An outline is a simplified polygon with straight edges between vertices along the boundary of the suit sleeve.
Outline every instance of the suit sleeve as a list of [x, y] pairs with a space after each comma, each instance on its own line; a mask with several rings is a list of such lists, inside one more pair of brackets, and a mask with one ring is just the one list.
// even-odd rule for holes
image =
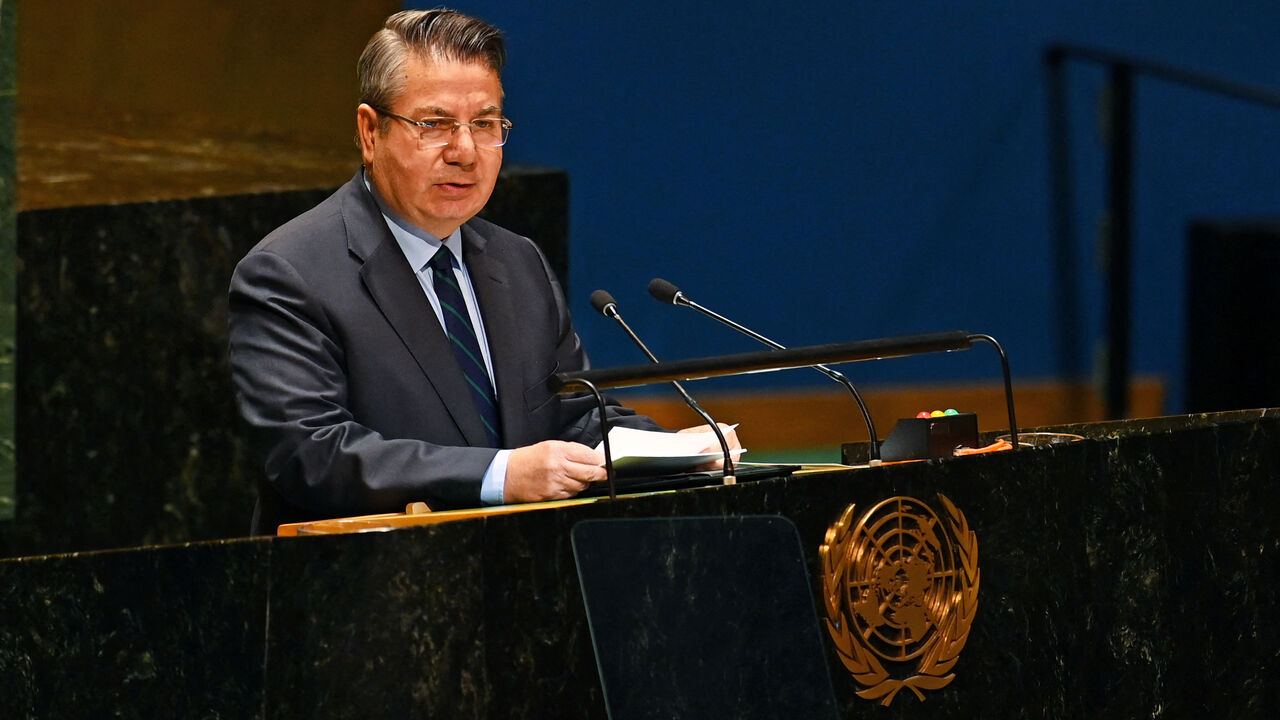
[[434, 507], [479, 506], [480, 480], [497, 451], [486, 448], [444, 446], [413, 439], [385, 437], [356, 421], [348, 406], [347, 352], [360, 349], [343, 347], [322, 306], [295, 268], [283, 257], [261, 249], [246, 256], [233, 275], [229, 298], [230, 363], [241, 414], [250, 427], [258, 454], [265, 457], [266, 480], [287, 502], [317, 517], [325, 517], [399, 511], [409, 502], [424, 500]]

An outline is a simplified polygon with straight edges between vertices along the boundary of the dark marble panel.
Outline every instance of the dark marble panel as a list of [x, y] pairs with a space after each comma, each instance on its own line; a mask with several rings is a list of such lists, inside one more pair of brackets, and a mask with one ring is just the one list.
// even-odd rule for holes
[[[991, 456], [966, 458], [963, 462], [937, 461], [888, 467], [848, 476], [794, 478], [780, 510], [798, 524], [804, 546], [809, 551], [816, 596], [821, 597], [822, 570], [816, 552], [828, 529], [850, 502], [860, 513], [888, 497], [907, 496], [935, 503], [939, 492], [953, 501], [966, 517], [979, 542], [980, 590], [976, 620], [950, 685], [927, 695], [924, 703], [904, 692], [888, 710], [875, 709], [895, 717], [1010, 717], [1061, 717], [1061, 711], [1080, 706], [1081, 649], [1073, 630], [1080, 625], [1082, 590], [1078, 583], [1085, 567], [1083, 548], [1077, 534], [1062, 530], [1079, 521], [1080, 491], [1062, 479], [1087, 472], [1092, 461], [1084, 445], [1029, 452], [1011, 469], [1007, 460]], [[876, 707], [854, 694], [862, 688], [841, 664], [833, 645], [829, 650], [836, 693], [847, 717]], [[913, 665], [900, 670], [902, 678], [914, 671]]]
[[14, 2], [0, 3], [0, 87], [0, 522], [11, 519], [15, 509], [15, 470], [13, 446], [14, 422], [14, 355], [16, 347], [14, 282], [15, 266], [15, 224], [17, 197], [17, 122], [16, 105], [17, 89], [16, 44], [13, 40], [16, 34], [16, 8]]
[[[1098, 428], [1083, 442], [1006, 453], [761, 481], [371, 534], [232, 542], [183, 548], [1, 562], [0, 689], [30, 715], [91, 716], [81, 702], [128, 717], [141, 713], [126, 691], [137, 681], [120, 667], [145, 674], [168, 717], [201, 717], [174, 698], [174, 687], [224, 708], [256, 697], [266, 717], [375, 715], [400, 717], [599, 718], [607, 716], [570, 539], [576, 524], [587, 519], [780, 514], [795, 523], [819, 617], [825, 617], [819, 544], [849, 503], [862, 510], [892, 497], [951, 498], [977, 536], [981, 578], [976, 618], [951, 683], [920, 700], [905, 691], [886, 709], [865, 700], [826, 634], [822, 641], [842, 717], [975, 718], [1268, 717], [1280, 703], [1280, 540], [1280, 412], [1141, 422]], [[208, 643], [201, 619], [222, 612], [212, 623], [221, 655], [239, 657], [243, 667], [211, 667], [190, 656], [191, 636]], [[100, 673], [79, 688], [79, 672]], [[205, 582], [207, 597], [191, 594]]]
[[486, 520], [482, 553], [485, 570], [483, 620], [490, 641], [485, 658], [493, 697], [501, 699], [503, 705], [491, 707], [486, 717], [553, 717], [567, 720], [606, 717], [605, 707], [572, 554], [571, 527], [580, 519], [599, 516], [599, 509], [590, 506], [569, 512], [528, 513]]
[[121, 552], [110, 552], [0, 562], [0, 690], [5, 718], [156, 718], [261, 717], [269, 543], [245, 541]]
[[[1247, 427], [1227, 427], [1208, 433], [1197, 449], [1201, 455], [1213, 457], [1207, 472], [1200, 463], [1164, 465], [1172, 487], [1165, 542], [1170, 549], [1170, 571], [1165, 596], [1170, 636], [1168, 682], [1174, 688], [1199, 687], [1199, 692], [1184, 694], [1181, 705], [1169, 705], [1190, 715], [1214, 713], [1237, 717], [1262, 717], [1280, 707], [1280, 689], [1274, 679], [1280, 676], [1280, 626], [1275, 619], [1280, 607], [1280, 537], [1276, 520], [1280, 505], [1280, 428], [1270, 422]], [[1151, 439], [1171, 445], [1178, 441], [1174, 437]]]
[[33, 211], [19, 214], [19, 342], [18, 519], [24, 530], [9, 535], [11, 555], [173, 542], [246, 534], [256, 467], [245, 459], [226, 362], [226, 292], [233, 265], [263, 234], [324, 198], [326, 191], [301, 192]]
[[[18, 215], [18, 341], [23, 351], [17, 368], [18, 430], [17, 517], [0, 525], [0, 557], [234, 537], [247, 534], [260, 468], [239, 425], [226, 359], [226, 292], [234, 265], [265, 234], [325, 198], [331, 189], [26, 211]], [[503, 171], [487, 216], [538, 240], [562, 276], [567, 271], [567, 179], [563, 171], [515, 166]]]
[[272, 559], [266, 686], [267, 719], [313, 717], [460, 718], [490, 717], [489, 705], [505, 706], [505, 696], [493, 694], [485, 663], [486, 648], [493, 640], [483, 620], [485, 572], [501, 571], [483, 567], [482, 521], [426, 527], [398, 533], [277, 541]]

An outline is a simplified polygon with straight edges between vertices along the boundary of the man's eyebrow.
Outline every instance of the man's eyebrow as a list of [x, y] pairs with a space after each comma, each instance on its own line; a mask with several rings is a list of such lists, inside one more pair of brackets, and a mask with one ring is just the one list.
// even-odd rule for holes
[[451, 112], [438, 106], [425, 106], [414, 109], [414, 117], [420, 118], [429, 117], [452, 117]]
[[[455, 117], [450, 111], [438, 106], [418, 107], [414, 112], [414, 117], [418, 118], [431, 117]], [[502, 107], [495, 105], [489, 105], [478, 111], [473, 117], [490, 117], [502, 115]]]

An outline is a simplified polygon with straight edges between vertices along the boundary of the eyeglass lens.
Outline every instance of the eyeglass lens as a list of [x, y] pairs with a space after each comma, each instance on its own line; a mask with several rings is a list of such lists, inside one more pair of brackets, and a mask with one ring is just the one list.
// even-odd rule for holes
[[509, 129], [501, 120], [481, 118], [468, 123], [462, 123], [456, 120], [447, 118], [426, 119], [423, 125], [419, 126], [421, 143], [425, 146], [440, 146], [448, 144], [453, 141], [456, 134], [465, 126], [470, 130], [474, 144], [498, 147], [506, 142]]

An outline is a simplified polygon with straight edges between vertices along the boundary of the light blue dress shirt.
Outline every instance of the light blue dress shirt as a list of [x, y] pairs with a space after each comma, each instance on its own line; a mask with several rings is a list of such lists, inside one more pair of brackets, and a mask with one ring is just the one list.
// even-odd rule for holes
[[[444, 324], [443, 312], [434, 287], [430, 261], [442, 244], [449, 249], [459, 264], [454, 273], [467, 306], [468, 314], [476, 333], [485, 366], [497, 398], [497, 387], [494, 378], [491, 355], [477, 301], [467, 268], [463, 260], [460, 228], [442, 240], [420, 229], [401, 217], [384, 202], [366, 176], [364, 180], [381, 211], [391, 232], [409, 263], [442, 328]], [[483, 504], [490, 505], [503, 505], [505, 478], [511, 450], [499, 450], [483, 477], [480, 496]]]

